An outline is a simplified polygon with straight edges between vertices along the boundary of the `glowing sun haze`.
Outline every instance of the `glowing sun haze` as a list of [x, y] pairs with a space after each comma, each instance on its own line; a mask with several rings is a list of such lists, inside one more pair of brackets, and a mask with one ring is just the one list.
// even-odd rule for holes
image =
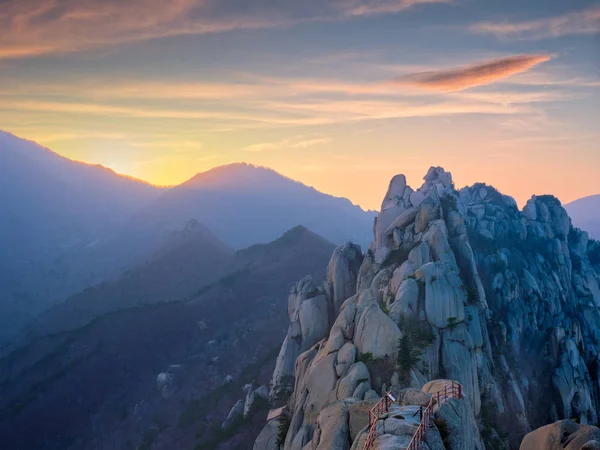
[[402, 172], [415, 187], [430, 165], [440, 165], [451, 171], [458, 187], [478, 181], [490, 183], [523, 203], [531, 194], [554, 193], [564, 202], [600, 192], [600, 120], [600, 1], [528, 0], [307, 0], [303, 2], [247, 0], [0, 0], [0, 128], [36, 141], [70, 158], [105, 165], [119, 172], [162, 185], [177, 184], [215, 166], [241, 161], [267, 166], [325, 192], [347, 197], [366, 208], [377, 209], [390, 176]]

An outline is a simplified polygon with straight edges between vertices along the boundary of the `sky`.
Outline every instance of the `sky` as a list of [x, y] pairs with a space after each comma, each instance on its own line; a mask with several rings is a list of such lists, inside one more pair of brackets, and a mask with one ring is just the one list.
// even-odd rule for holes
[[600, 191], [600, 1], [566, 0], [127, 0], [0, 0], [0, 129], [37, 142], [69, 158], [110, 167], [116, 171], [160, 185], [176, 185], [214, 166], [243, 161], [265, 166], [331, 194], [346, 197], [365, 208], [378, 209], [391, 176], [403, 172], [413, 187], [419, 187], [428, 168], [434, 164], [452, 172], [457, 187], [483, 181], [514, 197], [521, 205], [533, 194], [554, 194], [565, 203]]

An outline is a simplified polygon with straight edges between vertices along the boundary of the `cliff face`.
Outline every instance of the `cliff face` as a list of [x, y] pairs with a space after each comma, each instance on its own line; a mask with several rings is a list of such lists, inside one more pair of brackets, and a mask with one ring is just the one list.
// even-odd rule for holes
[[[583, 424], [597, 424], [600, 399], [598, 376], [600, 331], [600, 282], [596, 243], [590, 243], [586, 234], [572, 227], [567, 213], [553, 196], [533, 197], [520, 212], [514, 200], [482, 184], [456, 191], [449, 173], [440, 168], [430, 168], [420, 189], [413, 191], [401, 174], [392, 179], [374, 226], [374, 241], [364, 258], [356, 247], [349, 244], [333, 253], [325, 286], [313, 286], [307, 278], [292, 289], [289, 301], [290, 327], [280, 353], [271, 386], [271, 401], [289, 406], [291, 421], [285, 440], [284, 449], [349, 448], [356, 445], [362, 434], [349, 431], [354, 418], [350, 412], [340, 421], [331, 419], [332, 408], [351, 411], [351, 405], [377, 398], [386, 389], [421, 388], [432, 380], [444, 378], [458, 381], [463, 387], [468, 413], [475, 417], [488, 448], [518, 447], [523, 436], [531, 429], [559, 419], [576, 418]], [[470, 448], [474, 444], [451, 445], [446, 438], [442, 448]], [[336, 433], [336, 444], [323, 446], [321, 440]]]

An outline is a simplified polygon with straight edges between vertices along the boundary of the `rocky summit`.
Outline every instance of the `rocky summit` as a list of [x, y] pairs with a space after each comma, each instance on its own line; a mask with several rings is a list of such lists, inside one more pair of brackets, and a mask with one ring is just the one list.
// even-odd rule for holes
[[[432, 415], [420, 436], [419, 448], [446, 450], [560, 448], [537, 446], [554, 428], [523, 438], [535, 429], [562, 419], [572, 419], [568, 434], [585, 434], [577, 448], [588, 448], [595, 435], [600, 403], [599, 365], [600, 323], [600, 245], [574, 226], [558, 200], [551, 196], [533, 196], [521, 211], [513, 199], [482, 183], [456, 190], [450, 174], [439, 167], [431, 167], [417, 191], [407, 185], [404, 175], [396, 175], [391, 181], [374, 224], [374, 239], [366, 253], [350, 242], [334, 251], [324, 283], [315, 283], [311, 277], [304, 278], [291, 289], [288, 302], [289, 328], [278, 357], [269, 393], [272, 410], [265, 428], [254, 444], [255, 450], [283, 449], [288, 450], [406, 449], [417, 432], [424, 410]], [[369, 424], [369, 412], [389, 391], [395, 400]], [[440, 403], [439, 398], [449, 384], [460, 387], [460, 395]], [[371, 433], [375, 442], [364, 445]], [[580, 432], [578, 426], [589, 426]]]

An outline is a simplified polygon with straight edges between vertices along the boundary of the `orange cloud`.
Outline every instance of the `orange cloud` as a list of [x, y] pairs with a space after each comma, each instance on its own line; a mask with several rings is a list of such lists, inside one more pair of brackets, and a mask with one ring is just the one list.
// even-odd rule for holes
[[486, 85], [522, 72], [527, 71], [537, 65], [550, 60], [552, 56], [548, 55], [522, 54], [493, 60], [461, 68], [444, 70], [423, 72], [399, 77], [393, 80], [392, 83], [412, 86], [439, 91], [458, 91], [477, 86]]
[[551, 17], [528, 21], [512, 22], [484, 22], [475, 24], [470, 27], [470, 31], [480, 34], [492, 34], [504, 39], [541, 39], [576, 34], [593, 34], [600, 33], [600, 5], [585, 10], [569, 13], [559, 16]]

